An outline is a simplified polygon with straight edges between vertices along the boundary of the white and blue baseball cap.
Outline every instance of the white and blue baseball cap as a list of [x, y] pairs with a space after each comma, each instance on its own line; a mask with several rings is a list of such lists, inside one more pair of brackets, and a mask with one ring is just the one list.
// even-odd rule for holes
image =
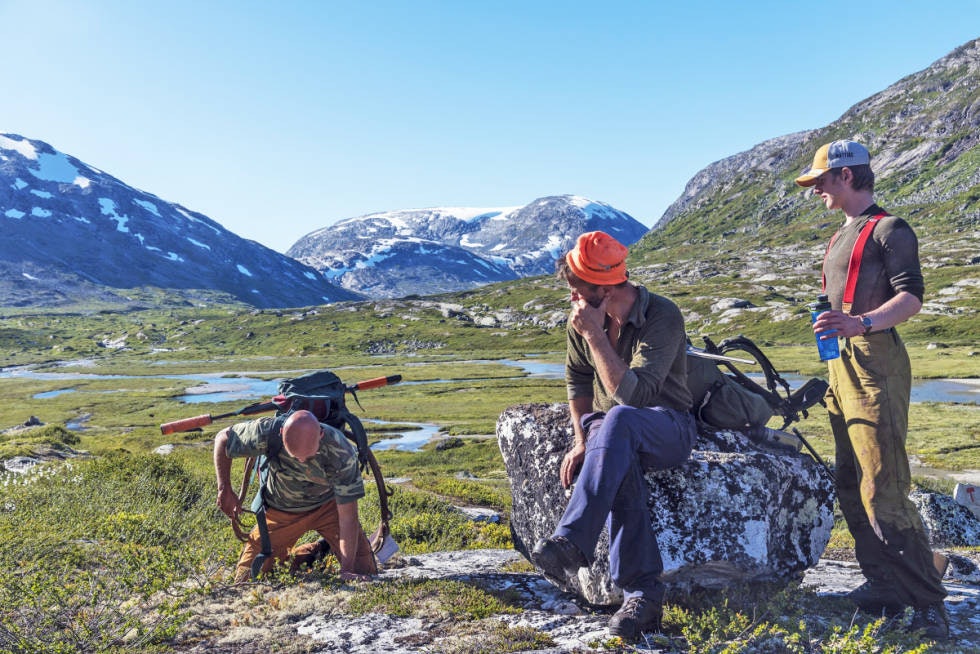
[[815, 153], [813, 163], [802, 172], [794, 181], [799, 185], [805, 187], [813, 186], [818, 178], [830, 169], [870, 164], [870, 154], [864, 146], [854, 141], [846, 140], [838, 140], [821, 146]]

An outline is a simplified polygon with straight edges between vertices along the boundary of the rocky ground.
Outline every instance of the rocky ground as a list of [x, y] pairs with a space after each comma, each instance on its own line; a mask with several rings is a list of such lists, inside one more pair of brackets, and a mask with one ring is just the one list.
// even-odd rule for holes
[[[395, 654], [431, 651], [494, 651], [487, 640], [492, 630], [484, 626], [483, 634], [471, 623], [467, 626], [451, 620], [369, 614], [353, 617], [343, 611], [343, 596], [358, 592], [356, 587], [326, 592], [321, 585], [301, 583], [263, 593], [253, 589], [231, 588], [223, 606], [201, 604], [176, 649], [183, 652], [268, 652], [274, 642], [276, 651], [361, 654], [388, 652]], [[551, 637], [556, 646], [541, 651], [549, 654], [590, 652], [607, 637], [606, 624], [613, 609], [587, 606], [557, 589], [535, 572], [506, 572], [521, 567], [522, 557], [512, 550], [474, 550], [401, 557], [379, 576], [383, 581], [404, 578], [456, 580], [475, 584], [486, 589], [517, 593], [524, 610], [516, 615], [499, 614], [489, 618], [511, 627], [530, 627]], [[950, 614], [954, 651], [980, 651], [980, 554], [954, 554], [944, 582], [949, 592], [947, 603]], [[855, 562], [824, 559], [806, 573], [803, 584], [814, 588], [818, 595], [837, 595], [859, 585], [863, 580]], [[638, 644], [638, 651], [669, 651], [651, 642]], [[486, 648], [462, 649], [467, 640], [482, 639]]]

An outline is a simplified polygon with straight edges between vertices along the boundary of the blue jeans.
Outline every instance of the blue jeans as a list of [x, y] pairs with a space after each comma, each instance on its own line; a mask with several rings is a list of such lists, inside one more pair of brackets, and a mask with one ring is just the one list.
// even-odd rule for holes
[[608, 522], [610, 571], [612, 579], [624, 592], [626, 598], [640, 596], [659, 601], [663, 599], [664, 585], [659, 578], [663, 568], [659, 547], [651, 526], [651, 517], [647, 502], [649, 495], [644, 479], [645, 469], [661, 470], [677, 466], [688, 459], [697, 434], [696, 424], [692, 414], [659, 407], [639, 408], [619, 405], [610, 410], [598, 426], [595, 421], [589, 425], [591, 433], [587, 441], [585, 457], [569, 503], [555, 532], [577, 546], [590, 562], [594, 561], [594, 550], [604, 524]]

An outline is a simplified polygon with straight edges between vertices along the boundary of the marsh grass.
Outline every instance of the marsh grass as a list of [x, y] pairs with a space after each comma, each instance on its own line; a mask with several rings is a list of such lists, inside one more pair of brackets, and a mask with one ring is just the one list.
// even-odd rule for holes
[[[182, 622], [180, 607], [194, 589], [187, 580], [200, 579], [212, 555], [216, 522], [210, 505], [211, 493], [204, 481], [187, 473], [180, 465], [157, 456], [119, 454], [40, 467], [26, 476], [3, 475], [4, 506], [0, 518], [0, 632], [0, 644], [8, 651], [56, 652], [106, 650], [116, 647], [162, 651]], [[151, 597], [165, 589], [174, 593], [151, 614], [143, 612]]]
[[482, 481], [431, 476], [415, 478], [413, 482], [416, 487], [443, 497], [451, 498], [455, 501], [468, 505], [489, 507], [500, 511], [509, 510], [512, 502], [510, 491], [505, 482], [496, 487], [490, 485]]
[[[394, 516], [390, 522], [392, 536], [405, 554], [415, 554], [439, 551], [491, 548], [508, 548], [512, 546], [508, 522], [498, 523], [473, 521], [460, 512], [449, 499], [429, 493], [398, 485], [387, 502]], [[376, 485], [366, 483], [366, 497], [360, 502], [359, 509], [362, 524], [369, 526], [377, 525], [380, 515]]]
[[72, 446], [77, 446], [80, 441], [79, 437], [73, 432], [58, 425], [49, 425], [27, 431], [15, 431], [0, 434], [0, 460], [12, 458], [18, 456], [33, 456], [42, 452], [50, 456], [51, 454], [69, 456], [74, 453]]

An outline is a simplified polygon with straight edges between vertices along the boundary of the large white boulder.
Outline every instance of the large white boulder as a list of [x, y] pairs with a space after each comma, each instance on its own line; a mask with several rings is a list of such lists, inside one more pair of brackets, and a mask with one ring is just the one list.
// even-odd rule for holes
[[[815, 565], [829, 540], [833, 523], [834, 490], [828, 474], [811, 456], [789, 449], [756, 445], [741, 433], [702, 431], [689, 461], [672, 470], [646, 473], [649, 494], [647, 502], [664, 563], [664, 582], [712, 588], [738, 581], [760, 581], [799, 580], [805, 570]], [[573, 440], [567, 404], [530, 404], [511, 407], [502, 413], [497, 422], [497, 435], [510, 483], [513, 500], [511, 526], [515, 548], [527, 558], [536, 541], [551, 535], [567, 504], [568, 495], [558, 479], [559, 463]], [[605, 530], [596, 548], [594, 565], [580, 570], [577, 577], [566, 579], [562, 588], [594, 604], [615, 604], [622, 601], [622, 592], [610, 580], [608, 561], [608, 539]]]

